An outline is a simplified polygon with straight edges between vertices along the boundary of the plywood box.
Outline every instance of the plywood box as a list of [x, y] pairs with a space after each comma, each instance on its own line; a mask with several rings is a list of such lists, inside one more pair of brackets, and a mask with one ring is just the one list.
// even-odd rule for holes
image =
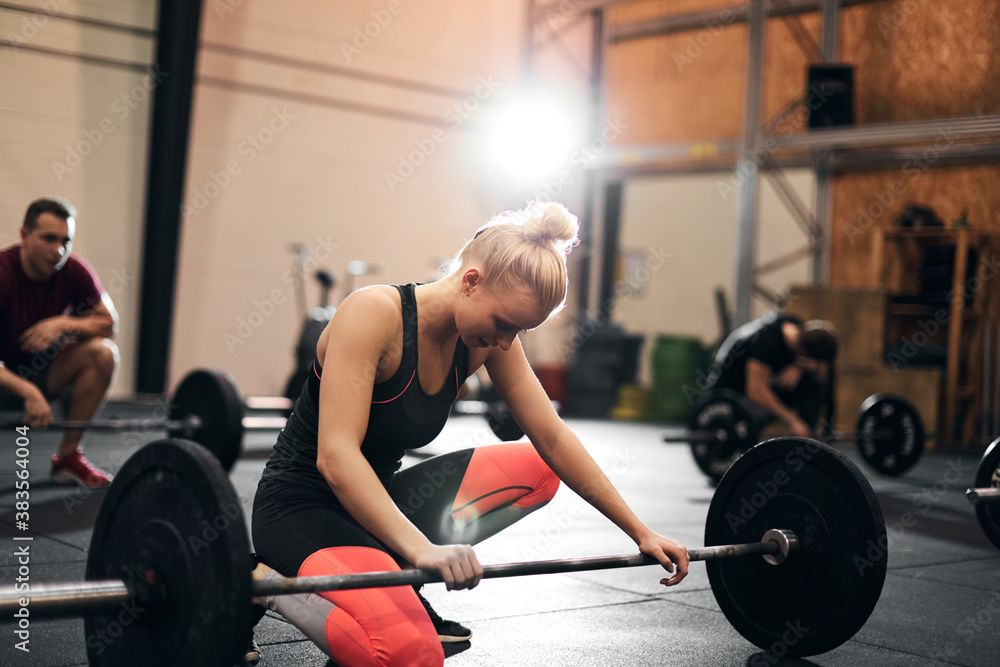
[[[887, 366], [876, 369], [853, 367], [838, 364], [835, 382], [835, 398], [836, 426], [838, 430], [854, 431], [859, 407], [871, 395], [877, 393], [890, 393], [902, 396], [911, 402], [919, 412], [928, 433], [937, 429], [941, 380], [941, 371], [937, 369], [905, 369], [893, 370]], [[926, 443], [932, 447], [934, 442], [930, 437]]]
[[822, 319], [831, 322], [838, 331], [840, 346], [837, 362], [845, 366], [877, 369], [884, 365], [884, 342], [886, 303], [886, 295], [882, 290], [809, 286], [792, 286], [787, 311], [805, 320]]

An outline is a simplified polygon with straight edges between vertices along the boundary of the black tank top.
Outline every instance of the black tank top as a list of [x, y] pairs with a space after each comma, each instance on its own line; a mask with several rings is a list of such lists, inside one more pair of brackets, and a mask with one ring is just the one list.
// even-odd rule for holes
[[[414, 284], [394, 287], [399, 291], [402, 305], [403, 337], [402, 356], [398, 370], [390, 379], [373, 387], [369, 423], [360, 450], [386, 487], [394, 472], [399, 469], [405, 450], [421, 447], [431, 442], [443, 428], [459, 389], [468, 376], [469, 350], [459, 337], [448, 376], [440, 392], [430, 395], [423, 390], [417, 372], [418, 348], [418, 323]], [[262, 474], [261, 485], [280, 481], [320, 488], [333, 492], [317, 468], [318, 417], [320, 380], [324, 370], [316, 360], [290, 417], [279, 435], [272, 454]], [[336, 373], [336, 369], [326, 369], [326, 373]]]

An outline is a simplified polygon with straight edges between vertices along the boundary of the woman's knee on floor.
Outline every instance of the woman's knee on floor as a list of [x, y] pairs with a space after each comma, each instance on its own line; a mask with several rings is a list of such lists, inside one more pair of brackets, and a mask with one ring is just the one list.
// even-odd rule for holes
[[[443, 651], [435, 629], [411, 586], [324, 592], [323, 596], [337, 608], [327, 617], [326, 635], [332, 657], [336, 660], [349, 660], [348, 664], [367, 664], [380, 667], [437, 666], [443, 664]], [[316, 552], [303, 563], [298, 574], [303, 577], [347, 574], [363, 572], [398, 570], [398, 566], [388, 553], [368, 547], [333, 547]]]

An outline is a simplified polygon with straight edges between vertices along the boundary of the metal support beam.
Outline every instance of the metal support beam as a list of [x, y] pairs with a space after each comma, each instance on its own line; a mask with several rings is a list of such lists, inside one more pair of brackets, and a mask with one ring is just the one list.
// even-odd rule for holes
[[[603, 247], [604, 234], [603, 223], [604, 173], [599, 169], [586, 172], [584, 199], [585, 208], [581, 226], [580, 240], [585, 251], [581, 266], [581, 289], [579, 302], [581, 319], [598, 313], [590, 308], [595, 302], [598, 310], [604, 307], [600, 302], [601, 265], [602, 259], [599, 249]], [[590, 122], [589, 133], [591, 137], [599, 136], [604, 123], [603, 84], [604, 61], [608, 27], [604, 10], [599, 8], [592, 11], [592, 35], [591, 66], [589, 83], [590, 105]]]
[[813, 254], [814, 248], [812, 243], [809, 243], [796, 250], [789, 252], [770, 261], [755, 267], [755, 276], [762, 276], [790, 265], [796, 263], [805, 257]]
[[158, 394], [165, 390], [169, 360], [177, 267], [182, 223], [180, 211], [183, 201], [191, 111], [202, 5], [201, 0], [178, 0], [174, 2], [160, 2], [156, 66], [165, 76], [154, 92], [147, 179], [138, 346], [136, 364], [136, 392]]
[[815, 226], [813, 239], [814, 251], [812, 258], [812, 283], [818, 285], [825, 285], [829, 279], [830, 251], [830, 234], [832, 210], [833, 157], [830, 150], [819, 150], [814, 157], [815, 188], [813, 205]]
[[987, 115], [859, 125], [819, 129], [801, 133], [771, 136], [777, 148], [846, 148], [881, 145], [910, 141], [943, 140], [949, 143], [959, 140], [987, 137], [1000, 137], [1000, 114]]
[[765, 0], [750, 0], [748, 12], [748, 51], [746, 87], [746, 102], [744, 118], [744, 131], [737, 164], [737, 177], [741, 184], [737, 204], [737, 263], [735, 293], [735, 325], [739, 326], [751, 319], [751, 302], [754, 285], [754, 263], [758, 201], [758, 176], [757, 151], [760, 144], [764, 51], [766, 36], [766, 21]]
[[[821, 48], [815, 41], [809, 31], [804, 25], [799, 13], [789, 11], [782, 16], [783, 20], [808, 61], [812, 61], [823, 57], [821, 53]], [[776, 2], [778, 7], [786, 9], [790, 7], [788, 0], [772, 0], [772, 4]]]
[[[832, 217], [833, 154], [829, 149], [819, 149], [814, 156], [814, 170], [816, 182], [814, 200], [814, 216], [816, 223], [816, 233], [814, 237], [815, 251], [812, 260], [812, 279], [814, 284], [823, 285], [829, 281], [830, 251], [830, 233]], [[836, 62], [839, 56], [840, 14], [842, 0], [822, 0], [822, 23], [821, 54], [824, 62]]]
[[772, 164], [769, 160], [765, 174], [777, 194], [809, 240], [811, 246], [821, 230], [817, 225], [815, 217], [798, 195], [785, 176], [782, 168], [776, 164]]
[[[699, 11], [618, 25], [613, 28], [609, 35], [610, 43], [671, 34], [693, 30], [702, 30], [709, 26], [716, 25], [720, 22], [725, 25], [748, 21], [750, 2], [746, 2], [725, 7]], [[793, 13], [813, 12], [821, 10], [822, 0], [788, 0], [781, 3], [769, 3], [766, 10], [769, 17], [778, 17]], [[882, 0], [841, 0], [842, 6], [865, 4]]]

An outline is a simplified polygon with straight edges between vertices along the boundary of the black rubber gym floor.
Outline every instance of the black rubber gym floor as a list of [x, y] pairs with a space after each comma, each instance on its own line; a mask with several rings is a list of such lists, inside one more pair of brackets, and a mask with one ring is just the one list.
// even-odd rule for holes
[[[884, 479], [861, 466], [877, 493], [890, 532], [889, 571], [879, 603], [865, 626], [854, 638], [833, 651], [806, 659], [777, 658], [752, 646], [730, 627], [714, 599], [703, 563], [694, 563], [684, 584], [668, 590], [658, 585], [659, 570], [646, 568], [488, 580], [472, 591], [448, 592], [439, 584], [425, 587], [426, 596], [444, 617], [461, 621], [474, 630], [473, 641], [448, 647], [446, 664], [454, 666], [661, 665], [880, 665], [1000, 665], [1000, 551], [983, 536], [971, 505], [963, 498], [979, 460], [978, 453], [930, 452], [903, 479]], [[659, 426], [605, 421], [569, 421], [571, 425], [638, 514], [655, 530], [692, 546], [700, 546], [713, 489], [696, 468], [687, 445], [659, 442]], [[0, 585], [13, 583], [18, 574], [15, 536], [30, 535], [30, 582], [82, 580], [92, 527], [104, 493], [44, 485], [59, 434], [35, 432], [31, 438], [30, 532], [17, 530], [15, 515], [15, 432], [0, 437]], [[489, 563], [635, 552], [630, 539], [564, 487], [549, 505], [476, 548], [482, 562]], [[86, 665], [86, 644], [99, 645], [102, 638], [85, 637], [82, 620], [32, 622], [28, 653], [17, 649], [13, 625], [0, 623], [0, 665]], [[257, 627], [256, 636], [270, 667], [332, 664], [290, 624], [270, 613]], [[152, 431], [88, 434], [86, 454], [97, 465], [115, 472], [132, 451], [163, 434]], [[248, 433], [245, 454], [230, 474], [247, 514], [273, 433]], [[456, 417], [428, 450], [436, 453], [491, 440], [492, 434], [480, 417]], [[104, 415], [138, 419], [153, 412], [133, 405], [111, 404]], [[843, 450], [857, 460], [851, 447]]]

